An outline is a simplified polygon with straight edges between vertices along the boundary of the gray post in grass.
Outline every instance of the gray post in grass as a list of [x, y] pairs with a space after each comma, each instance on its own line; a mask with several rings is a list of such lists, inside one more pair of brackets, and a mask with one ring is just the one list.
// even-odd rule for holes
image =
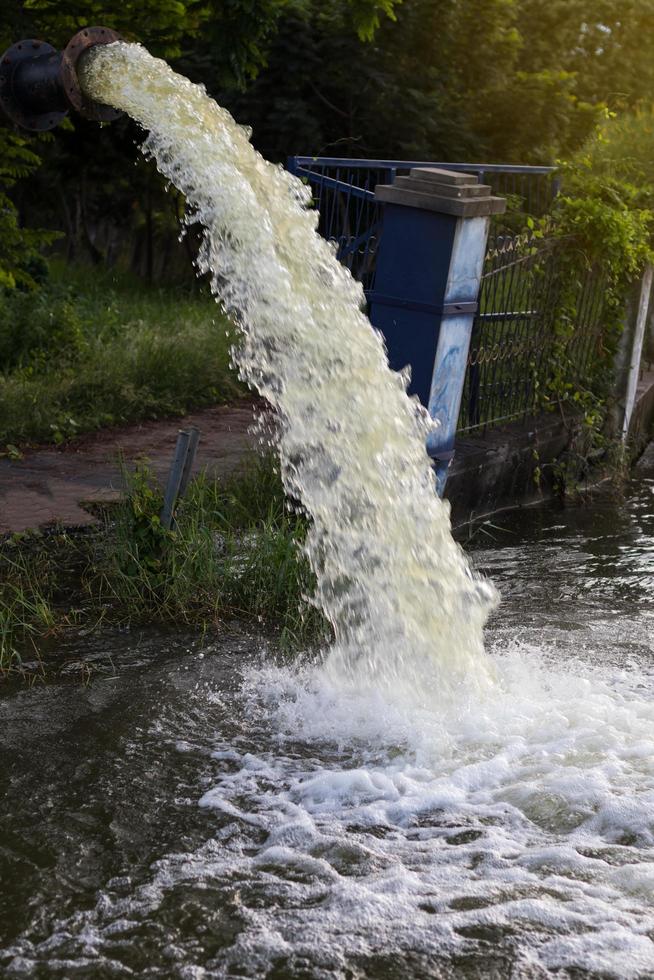
[[417, 394], [436, 424], [426, 450], [434, 460], [438, 494], [443, 495], [453, 451], [467, 363], [469, 345], [477, 305], [491, 215], [505, 212], [506, 200], [492, 196], [490, 187], [479, 184], [477, 176], [434, 168], [413, 168], [408, 177], [398, 177], [392, 185], [377, 185], [375, 195], [384, 205], [383, 228], [377, 258], [375, 288], [369, 295], [371, 321], [385, 336], [390, 366], [396, 370], [411, 366], [410, 393]]
[[184, 493], [188, 484], [199, 440], [199, 431], [196, 427], [192, 427], [188, 430], [180, 430], [178, 436], [172, 464], [169, 473], [160, 519], [162, 526], [168, 529], [174, 526], [174, 512], [177, 501]]
[[187, 430], [188, 434], [188, 442], [185, 460], [180, 484], [178, 490], [178, 498], [182, 497], [187, 489], [196, 455], [200, 433], [198, 427], [192, 426]]

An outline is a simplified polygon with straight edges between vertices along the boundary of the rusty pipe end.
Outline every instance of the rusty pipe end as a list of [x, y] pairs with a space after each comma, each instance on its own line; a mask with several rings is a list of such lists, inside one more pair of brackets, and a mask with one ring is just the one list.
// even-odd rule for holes
[[37, 39], [27, 39], [14, 43], [0, 58], [0, 106], [12, 122], [27, 131], [40, 132], [50, 130], [63, 120], [71, 108], [86, 118], [108, 123], [123, 114], [109, 106], [91, 100], [82, 92], [77, 71], [80, 57], [91, 48], [99, 44], [109, 44], [122, 39], [116, 32], [104, 27], [91, 27], [80, 30], [71, 40], [63, 51], [59, 52], [49, 44]]
[[88, 119], [100, 122], [110, 122], [120, 117], [124, 113], [107, 105], [89, 99], [83, 92], [79, 83], [78, 68], [81, 56], [90, 49], [98, 45], [109, 44], [123, 39], [118, 33], [106, 27], [89, 27], [81, 30], [71, 39], [62, 53], [61, 70], [60, 75], [65, 99], [70, 108]]

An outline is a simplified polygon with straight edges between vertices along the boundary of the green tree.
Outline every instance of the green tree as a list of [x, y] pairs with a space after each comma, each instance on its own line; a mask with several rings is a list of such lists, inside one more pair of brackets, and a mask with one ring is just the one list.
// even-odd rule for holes
[[394, 10], [398, 23], [382, 22], [371, 43], [363, 44], [347, 27], [347, 0], [310, 1], [284, 9], [270, 47], [267, 66], [244, 96], [232, 93], [227, 97], [241, 120], [253, 123], [255, 142], [279, 160], [292, 152], [320, 152], [324, 147], [362, 156], [489, 159], [495, 162], [548, 163], [574, 154], [604, 117], [608, 106], [622, 111], [654, 96], [654, 0], [483, 0], [406, 0]]
[[86, 26], [102, 25], [114, 29], [130, 40], [141, 40], [156, 54], [169, 58], [178, 55], [182, 40], [197, 33], [209, 16], [208, 6], [201, 0], [123, 0], [118, 4], [109, 0], [26, 0], [22, 5], [24, 15], [42, 37], [57, 46], [63, 46], [75, 32]]
[[28, 141], [4, 128], [0, 128], [0, 288], [33, 287], [44, 270], [39, 258], [39, 249], [57, 236], [38, 229], [22, 227], [18, 212], [8, 193], [18, 180], [29, 176], [39, 166], [40, 158], [29, 148]]
[[345, 0], [289, 8], [282, 18], [269, 50], [268, 65], [245, 94], [222, 94], [243, 122], [252, 123], [255, 143], [265, 154], [281, 160], [290, 152], [315, 153], [328, 152], [365, 157], [449, 158], [476, 155], [479, 150], [475, 126], [477, 106], [485, 106], [484, 93], [492, 85], [501, 86], [520, 46], [514, 23], [514, 0], [407, 0], [395, 9], [395, 21], [384, 21], [368, 44], [348, 28], [349, 3]]
[[[265, 61], [265, 43], [275, 26], [280, 13], [291, 6], [291, 0], [123, 0], [119, 5], [112, 0], [26, 0], [22, 6], [24, 14], [55, 44], [63, 44], [79, 28], [93, 24], [102, 24], [116, 30], [128, 39], [141, 41], [155, 54], [174, 60], [185, 51], [195, 48], [211, 74], [221, 65], [221, 73], [241, 82], [254, 76]], [[393, 18], [395, 5], [400, 0], [348, 0], [349, 26], [363, 39], [371, 40], [383, 17]]]
[[547, 0], [519, 0], [517, 25], [523, 41], [519, 70], [540, 72], [557, 68], [575, 74], [578, 97], [589, 102], [606, 102], [613, 108], [626, 105], [633, 106], [643, 99], [650, 102], [654, 96], [654, 0]]
[[[254, 142], [267, 156], [280, 161], [295, 153], [544, 164], [575, 155], [610, 109], [622, 114], [654, 99], [654, 0], [440, 0], [127, 0], [119, 6], [108, 0], [7, 0], [0, 32], [6, 45], [20, 36], [41, 36], [61, 46], [82, 25], [102, 22], [143, 43], [208, 90], [254, 130]], [[21, 226], [43, 222], [65, 231], [70, 258], [86, 253], [95, 261], [116, 257], [118, 240], [133, 266], [156, 276], [153, 259], [176, 247], [180, 200], [164, 192], [163, 184], [135, 150], [139, 130], [127, 119], [104, 129], [76, 119], [47, 143], [20, 137], [18, 147], [44, 157], [40, 172], [14, 171], [2, 179], [6, 216], [15, 202], [13, 236], [20, 238]], [[0, 130], [2, 146], [10, 137]]]
[[491, 88], [487, 94], [487, 110], [480, 116], [477, 127], [491, 154], [518, 162], [553, 162], [558, 157], [567, 158], [575, 154], [605, 116], [606, 110], [629, 111], [642, 102], [651, 103], [654, 98], [654, 0], [546, 0], [518, 0], [515, 7], [515, 24], [520, 40], [519, 50], [503, 86]]

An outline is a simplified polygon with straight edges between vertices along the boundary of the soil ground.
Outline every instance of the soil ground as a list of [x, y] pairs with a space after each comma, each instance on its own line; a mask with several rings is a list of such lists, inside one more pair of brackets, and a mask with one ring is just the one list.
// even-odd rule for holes
[[71, 526], [88, 524], [94, 521], [93, 506], [119, 499], [124, 488], [120, 462], [121, 455], [130, 470], [138, 461], [147, 461], [163, 486], [171, 465], [179, 429], [195, 425], [200, 431], [200, 440], [194, 468], [195, 473], [206, 469], [211, 475], [221, 476], [233, 471], [254, 447], [254, 438], [247, 432], [254, 419], [255, 406], [252, 401], [243, 400], [231, 405], [212, 408], [192, 413], [180, 418], [140, 423], [128, 427], [102, 430], [80, 438], [64, 446], [25, 450], [22, 459], [0, 458], [0, 534], [18, 532], [55, 523]]

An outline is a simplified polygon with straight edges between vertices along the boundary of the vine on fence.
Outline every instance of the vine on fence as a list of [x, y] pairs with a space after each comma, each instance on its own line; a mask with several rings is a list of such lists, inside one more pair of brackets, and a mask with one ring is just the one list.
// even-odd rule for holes
[[[564, 191], [556, 198], [551, 213], [538, 222], [529, 219], [535, 236], [555, 241], [557, 253], [558, 300], [553, 342], [547, 380], [541, 385], [540, 396], [544, 407], [565, 412], [565, 405], [573, 407], [582, 424], [582, 454], [588, 456], [595, 450], [606, 448], [608, 442], [607, 419], [613, 396], [614, 364], [618, 344], [624, 325], [625, 310], [629, 293], [647, 263], [654, 261], [654, 212], [643, 189], [625, 180], [592, 172], [589, 159], [561, 166]], [[573, 339], [579, 319], [583, 280], [593, 270], [604, 289], [602, 321], [587, 371], [583, 376], [574, 361]]]

